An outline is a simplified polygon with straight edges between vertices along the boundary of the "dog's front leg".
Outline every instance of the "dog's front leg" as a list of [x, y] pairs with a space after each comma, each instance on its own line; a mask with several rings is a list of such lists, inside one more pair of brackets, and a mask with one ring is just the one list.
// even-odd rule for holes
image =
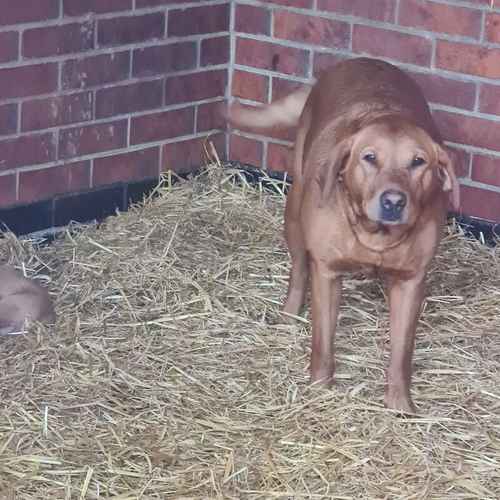
[[410, 389], [412, 370], [412, 360], [414, 349], [416, 328], [423, 298], [424, 275], [410, 280], [390, 279], [389, 284], [390, 330], [390, 342], [391, 350], [390, 361], [387, 373], [387, 382], [385, 394], [385, 405], [389, 408], [406, 413], [415, 413], [415, 408], [410, 395]]
[[311, 265], [312, 277], [312, 334], [311, 371], [311, 381], [329, 384], [332, 381], [335, 367], [334, 350], [334, 342], [341, 292], [341, 278], [333, 274], [323, 262], [312, 260]]

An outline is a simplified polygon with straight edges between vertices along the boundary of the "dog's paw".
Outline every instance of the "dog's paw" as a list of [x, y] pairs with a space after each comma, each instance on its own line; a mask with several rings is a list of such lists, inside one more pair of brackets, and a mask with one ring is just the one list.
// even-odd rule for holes
[[411, 399], [410, 395], [403, 391], [393, 390], [391, 391], [386, 391], [384, 400], [385, 406], [389, 409], [393, 410], [403, 415], [413, 415], [417, 414], [416, 408]]

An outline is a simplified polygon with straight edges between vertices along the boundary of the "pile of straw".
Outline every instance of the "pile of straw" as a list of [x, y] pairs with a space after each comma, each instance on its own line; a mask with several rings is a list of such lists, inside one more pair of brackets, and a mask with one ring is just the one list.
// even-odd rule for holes
[[340, 499], [492, 499], [500, 497], [500, 250], [464, 238], [456, 228], [449, 228], [430, 276], [428, 297], [418, 331], [413, 392], [421, 416], [403, 419], [383, 408], [384, 367], [387, 361], [387, 309], [380, 284], [357, 277], [345, 281], [337, 344], [337, 383], [331, 390], [308, 386], [309, 318], [288, 326], [278, 311], [286, 290], [289, 261], [282, 237], [283, 196], [247, 185], [237, 172], [212, 168], [193, 180], [172, 184], [169, 179], [157, 190], [159, 196], [107, 220], [104, 224], [72, 229], [48, 247], [7, 236], [0, 244], [0, 260], [19, 266], [48, 286], [56, 302], [58, 321], [54, 328], [34, 324], [25, 336], [0, 337], [0, 499], [157, 499], [180, 498], [269, 499], [331, 498]]

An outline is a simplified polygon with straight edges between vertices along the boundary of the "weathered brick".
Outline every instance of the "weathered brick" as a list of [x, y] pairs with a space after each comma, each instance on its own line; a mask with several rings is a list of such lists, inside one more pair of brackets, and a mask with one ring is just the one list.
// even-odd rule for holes
[[[16, 201], [16, 174], [9, 174], [0, 176], [0, 206], [5, 207], [14, 204]], [[2, 167], [0, 163], [0, 169]]]
[[130, 140], [132, 144], [138, 144], [163, 140], [194, 133], [194, 107], [173, 110], [155, 113], [134, 117], [131, 120]]
[[26, 0], [17, 2], [9, 0], [4, 0], [1, 5], [0, 25], [7, 25], [40, 21], [57, 18], [59, 13], [59, 0]]
[[242, 4], [237, 4], [235, 12], [235, 31], [245, 33], [269, 35], [270, 33], [271, 21], [270, 10], [262, 7]]
[[277, 172], [287, 172], [288, 174], [292, 174], [292, 167], [293, 151], [291, 147], [275, 143], [269, 142], [267, 150], [266, 166], [267, 170]]
[[127, 120], [118, 121], [82, 126], [61, 130], [59, 137], [59, 158], [68, 158], [121, 148], [126, 146]]
[[229, 137], [229, 157], [232, 160], [258, 167], [262, 167], [263, 161], [263, 145], [261, 141], [233, 134]]
[[405, 0], [400, 4], [399, 24], [431, 31], [479, 38], [481, 30], [481, 22], [482, 16], [481, 11], [467, 8], [450, 5], [431, 2], [424, 0]]
[[229, 16], [230, 8], [229, 4], [219, 4], [188, 8], [189, 9], [178, 9], [169, 11], [168, 20], [168, 36], [184, 36], [198, 34], [205, 34], [219, 32], [228, 31], [229, 27]]
[[58, 69], [56, 63], [42, 64], [0, 69], [0, 100], [19, 97], [32, 96], [52, 92], [57, 89], [58, 77]]
[[172, 77], [167, 78], [165, 84], [165, 104], [175, 104], [217, 97], [225, 95], [227, 72], [223, 70], [213, 70]]
[[313, 57], [313, 73], [316, 78], [325, 70], [329, 69], [342, 60], [346, 57], [338, 54], [322, 53], [315, 53]]
[[15, 133], [17, 129], [17, 123], [18, 105], [14, 103], [10, 103], [8, 104], [0, 105], [0, 135], [4, 135], [11, 134]]
[[309, 9], [313, 7], [313, 0], [263, 0], [264, 2], [269, 3], [299, 8]]
[[475, 84], [471, 82], [467, 82], [455, 80], [434, 74], [422, 73], [411, 73], [411, 77], [418, 83], [427, 99], [430, 102], [471, 110], [474, 108], [475, 100]]
[[461, 73], [465, 73], [489, 78], [496, 79], [500, 78], [500, 48], [489, 48], [476, 45], [438, 40], [436, 52], [436, 67]]
[[93, 185], [98, 186], [120, 182], [127, 182], [160, 176], [159, 175], [159, 147], [154, 147], [146, 149], [95, 159], [93, 169]]
[[466, 144], [493, 150], [500, 150], [500, 144], [498, 140], [500, 136], [500, 122], [497, 122], [470, 116], [442, 111], [435, 111], [434, 116], [439, 127], [446, 139], [459, 144]]
[[130, 53], [127, 51], [108, 54], [103, 54], [65, 61], [62, 67], [62, 83], [63, 89], [71, 89], [86, 88], [111, 83], [128, 78], [130, 67]]
[[208, 38], [201, 41], [201, 55], [200, 62], [202, 67], [213, 65], [225, 64], [229, 62], [229, 57], [230, 45], [228, 36]]
[[155, 80], [153, 81], [146, 81], [130, 84], [110, 87], [98, 90], [96, 94], [96, 118], [100, 118], [109, 117], [115, 115], [151, 109], [162, 106], [163, 90], [163, 80]]
[[349, 44], [350, 34], [350, 27], [348, 23], [314, 16], [309, 16], [288, 11], [276, 11], [274, 18], [274, 37], [305, 43], [324, 46], [331, 48], [347, 48]]
[[2, 160], [0, 167], [3, 170], [10, 169], [23, 166], [41, 164], [55, 159], [55, 142], [53, 134], [49, 133], [40, 134], [26, 135], [0, 141], [0, 157]]
[[198, 105], [197, 110], [197, 125], [196, 132], [204, 132], [217, 129], [222, 130], [226, 130], [226, 121], [221, 112], [222, 101], [217, 101], [219, 102], [206, 103]]
[[38, 130], [63, 125], [92, 120], [92, 115], [93, 97], [91, 92], [82, 92], [68, 95], [62, 95], [46, 98], [26, 101], [22, 103], [21, 127], [21, 131]]
[[380, 56], [390, 58], [399, 61], [424, 66], [430, 66], [432, 50], [432, 44], [430, 40], [423, 37], [367, 26], [355, 25], [353, 29], [353, 51], [356, 52], [368, 53], [374, 56]]
[[486, 19], [486, 30], [485, 32], [487, 41], [495, 43], [500, 43], [500, 13], [488, 13]]
[[103, 46], [126, 44], [141, 42], [154, 39], [162, 38], [164, 34], [165, 22], [165, 15], [161, 12], [134, 16], [119, 17], [99, 20], [98, 25], [98, 45]]
[[294, 81], [281, 78], [273, 78], [272, 83], [272, 101], [279, 99], [289, 94], [298, 88], [299, 88], [305, 85], [301, 83]]
[[189, 3], [193, 3], [193, 0], [136, 0], [136, 8], [153, 7], [163, 5], [178, 4]]
[[65, 16], [81, 16], [90, 13], [94, 13], [98, 14], [128, 10], [132, 9], [132, 0], [84, 0], [86, 1], [78, 0], [63, 0], [63, 12]]
[[196, 42], [183, 42], [164, 45], [160, 45], [137, 49], [133, 52], [133, 76], [147, 76], [166, 73], [183, 70], [191, 69], [196, 66]]
[[396, 0], [377, 0], [376, 2], [363, 0], [319, 0], [318, 5], [318, 9], [342, 14], [371, 19], [376, 21], [393, 22], [395, 18], [395, 10]]
[[[494, 186], [500, 187], [500, 158], [498, 157], [487, 156], [474, 154], [472, 164], [471, 179], [475, 181]], [[500, 212], [499, 214], [498, 213], [500, 219]]]
[[43, 169], [26, 171], [19, 174], [19, 201], [23, 203], [30, 203], [44, 199], [51, 199], [54, 195], [84, 190], [90, 188], [90, 161], [82, 161]]
[[494, 222], [500, 221], [500, 193], [475, 187], [462, 185], [460, 189], [461, 211], [463, 214], [476, 217]]
[[13, 31], [6, 32], [0, 32], [0, 63], [3, 63], [15, 60], [18, 58], [18, 33]]
[[479, 109], [481, 112], [500, 115], [500, 86], [495, 85], [481, 84], [480, 86], [479, 105]]
[[238, 38], [236, 45], [236, 63], [242, 65], [288, 74], [300, 76], [306, 76], [308, 68], [308, 51], [267, 42], [262, 41]]
[[94, 21], [88, 21], [80, 23], [74, 23], [57, 26], [30, 29], [23, 32], [23, 56], [27, 58], [52, 56], [66, 54], [74, 52], [82, 52], [94, 48]]
[[255, 73], [252, 73], [239, 70], [235, 70], [233, 74], [232, 85], [232, 94], [233, 96], [256, 101], [267, 102], [268, 89], [269, 81], [269, 77]]
[[[187, 172], [192, 171], [205, 163], [203, 152], [203, 143], [207, 141], [207, 137], [201, 137], [193, 139], [178, 141], [164, 145], [163, 150], [163, 161], [161, 167], [162, 171], [173, 170], [177, 172]], [[224, 134], [217, 134], [215, 135], [210, 135], [209, 140], [215, 147], [221, 159], [224, 159], [225, 143], [225, 138]]]

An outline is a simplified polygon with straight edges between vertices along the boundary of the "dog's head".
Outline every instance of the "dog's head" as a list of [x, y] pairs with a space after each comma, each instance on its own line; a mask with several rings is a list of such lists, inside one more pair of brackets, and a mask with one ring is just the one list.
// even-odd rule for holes
[[337, 144], [332, 152], [331, 161], [323, 188], [323, 200], [330, 195], [339, 174], [356, 213], [372, 222], [384, 225], [413, 225], [422, 209], [435, 196], [439, 196], [440, 192], [450, 192], [453, 207], [458, 210], [459, 198], [458, 184], [450, 158], [441, 145], [436, 142], [422, 129], [403, 120], [379, 120], [365, 127], [359, 132]]

